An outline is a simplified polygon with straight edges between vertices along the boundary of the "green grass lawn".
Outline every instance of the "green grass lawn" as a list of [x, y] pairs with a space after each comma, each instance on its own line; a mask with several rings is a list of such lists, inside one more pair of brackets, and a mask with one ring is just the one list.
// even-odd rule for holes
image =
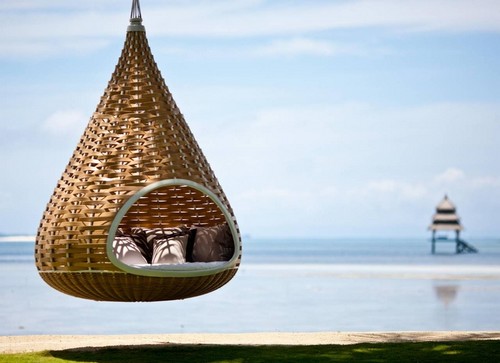
[[485, 362], [500, 363], [500, 341], [436, 342], [356, 344], [352, 345], [283, 346], [193, 345], [172, 345], [132, 347], [94, 348], [19, 354], [0, 354], [0, 362], [34, 362], [41, 363], [64, 362], [78, 362], [119, 363], [132, 362], [136, 363], [153, 362], [197, 363], [201, 362], [212, 363], [225, 362], [229, 363], [264, 362], [396, 362], [430, 362], [434, 363], [449, 362], [471, 362], [476, 363]]

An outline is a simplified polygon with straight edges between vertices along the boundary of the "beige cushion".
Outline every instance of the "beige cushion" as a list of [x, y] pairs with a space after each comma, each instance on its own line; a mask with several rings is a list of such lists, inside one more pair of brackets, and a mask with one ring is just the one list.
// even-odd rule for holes
[[145, 235], [147, 242], [152, 245], [153, 241], [156, 239], [175, 237], [175, 236], [180, 235], [188, 234], [190, 230], [186, 227], [171, 227], [167, 228], [162, 228], [144, 229]]
[[186, 248], [188, 239], [188, 235], [180, 235], [180, 236], [165, 238], [157, 238], [153, 239], [153, 249], [152, 264], [181, 264], [186, 262], [185, 255], [186, 257]]
[[141, 251], [137, 246], [131, 236], [119, 236], [114, 238], [113, 245], [113, 251], [116, 257], [122, 262], [129, 265], [136, 264], [143, 264], [147, 263], [147, 262]]
[[151, 244], [152, 250], [152, 264], [180, 264], [186, 262], [186, 249], [188, 238], [188, 229], [183, 227], [175, 227], [173, 228], [159, 228], [146, 230], [147, 241]]
[[230, 260], [234, 253], [234, 242], [228, 223], [211, 227], [196, 227], [196, 234], [192, 254], [193, 262], [202, 262], [225, 261]]

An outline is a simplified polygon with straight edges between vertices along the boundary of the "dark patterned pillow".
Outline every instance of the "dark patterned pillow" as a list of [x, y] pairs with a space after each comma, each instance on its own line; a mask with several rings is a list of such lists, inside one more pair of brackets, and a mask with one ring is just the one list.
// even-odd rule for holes
[[197, 229], [195, 228], [191, 228], [188, 234], [188, 238], [186, 250], [186, 262], [194, 262], [193, 256], [193, 252], [196, 235]]
[[196, 227], [196, 235], [194, 241], [192, 256], [194, 262], [202, 262], [225, 261], [230, 260], [234, 253], [234, 241], [229, 227], [227, 223], [211, 227]]
[[147, 230], [139, 227], [131, 228], [131, 233], [130, 235], [133, 240], [145, 258], [148, 263], [151, 263], [152, 259], [153, 252], [152, 243], [149, 242], [147, 238]]

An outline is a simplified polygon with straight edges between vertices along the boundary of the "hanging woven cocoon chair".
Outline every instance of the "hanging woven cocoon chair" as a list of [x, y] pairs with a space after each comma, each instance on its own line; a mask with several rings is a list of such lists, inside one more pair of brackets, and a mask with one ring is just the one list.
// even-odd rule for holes
[[177, 106], [158, 69], [150, 50], [144, 29], [138, 0], [133, 0], [130, 26], [129, 25], [123, 50], [111, 79], [48, 203], [38, 230], [35, 247], [36, 266], [43, 280], [57, 290], [76, 297], [107, 301], [156, 301], [188, 298], [208, 293], [226, 284], [236, 274], [241, 258], [241, 238], [232, 209], [214, 174]]

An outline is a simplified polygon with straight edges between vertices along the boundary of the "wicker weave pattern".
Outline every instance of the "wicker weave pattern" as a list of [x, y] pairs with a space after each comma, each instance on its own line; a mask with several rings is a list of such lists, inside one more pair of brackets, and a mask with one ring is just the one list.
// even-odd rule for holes
[[[46, 208], [38, 231], [35, 250], [36, 264], [44, 279], [52, 285], [57, 285], [54, 276], [48, 277], [48, 272], [89, 271], [121, 271], [108, 260], [106, 252], [106, 241], [110, 225], [116, 213], [129, 198], [140, 189], [154, 182], [167, 179], [187, 179], [203, 185], [214, 193], [235, 218], [228, 202], [215, 176], [173, 99], [155, 63], [148, 44], [145, 31], [129, 31], [118, 63], [110, 81]], [[161, 188], [139, 199], [122, 220], [121, 227], [143, 227], [147, 228], [170, 227], [186, 224], [214, 225], [226, 220], [217, 206], [203, 193], [185, 186], [170, 186]], [[121, 276], [122, 272], [113, 274], [113, 279], [131, 279]], [[175, 282], [166, 280], [160, 284], [167, 285]], [[131, 280], [141, 279], [134, 276]], [[141, 297], [137, 300], [149, 300]]]
[[90, 272], [58, 273], [41, 272], [40, 275], [44, 281], [59, 291], [76, 297], [101, 301], [140, 301], [145, 302], [183, 299], [202, 295], [218, 289], [227, 283], [235, 274], [237, 270], [233, 269], [201, 278], [174, 278], [137, 276], [133, 274], [105, 272], [100, 273]]

